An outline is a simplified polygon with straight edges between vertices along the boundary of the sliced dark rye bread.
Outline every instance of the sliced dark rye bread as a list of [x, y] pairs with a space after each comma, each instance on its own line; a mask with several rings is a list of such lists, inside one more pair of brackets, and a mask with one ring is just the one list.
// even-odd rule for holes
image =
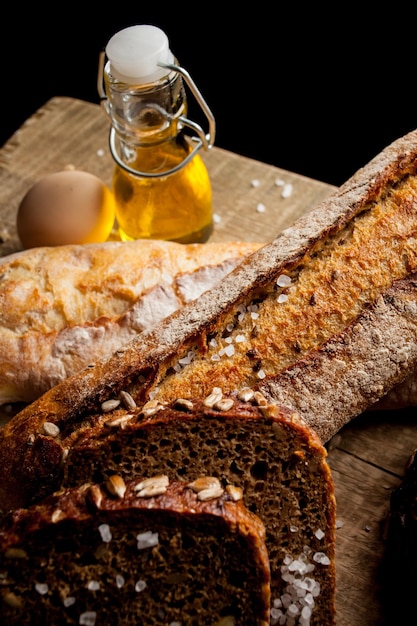
[[34, 507], [15, 511], [0, 527], [0, 622], [9, 626], [52, 626], [78, 624], [97, 626], [175, 625], [266, 626], [270, 623], [270, 574], [263, 523], [243, 505], [240, 490], [230, 487], [229, 492], [206, 484], [205, 489], [188, 487], [185, 483], [170, 482], [166, 476], [157, 476], [144, 481], [138, 478], [125, 483], [112, 478], [107, 485], [86, 485], [77, 489], [65, 490]]
[[[205, 397], [216, 385], [226, 393], [235, 393], [247, 386], [254, 388], [289, 367], [336, 336], [344, 337], [344, 332], [396, 282], [410, 275], [417, 265], [417, 135], [415, 131], [396, 141], [360, 170], [335, 193], [271, 242], [252, 254], [213, 288], [116, 352], [109, 360], [96, 363], [53, 388], [10, 420], [0, 434], [0, 469], [4, 479], [0, 487], [0, 506], [4, 508], [26, 482], [29, 487], [33, 475], [49, 477], [59, 462], [53, 437], [45, 437], [39, 445], [41, 433], [53, 433], [57, 428], [68, 437], [72, 431], [74, 436], [99, 413], [102, 402], [118, 397], [121, 391], [128, 391], [139, 406], [150, 400], [169, 401], [181, 397]], [[374, 403], [408, 374], [415, 361], [413, 344], [405, 347], [413, 357], [390, 353], [390, 328], [379, 340], [386, 345], [386, 357], [397, 359], [398, 369], [392, 378], [389, 370], [383, 382], [378, 374], [378, 384], [368, 381], [374, 391], [361, 406], [361, 411]], [[329, 396], [335, 417], [321, 421], [320, 414], [304, 415], [313, 425], [324, 442], [341, 426], [336, 410], [341, 397]], [[358, 399], [348, 397], [344, 420], [357, 415]], [[330, 378], [323, 383], [331, 388], [340, 373], [336, 363], [325, 373]]]
[[218, 478], [224, 487], [231, 484], [242, 490], [245, 506], [262, 519], [266, 529], [266, 542], [271, 570], [272, 624], [290, 624], [292, 615], [299, 620], [304, 610], [304, 626], [326, 626], [335, 624], [335, 507], [334, 486], [326, 459], [326, 452], [317, 436], [294, 412], [276, 405], [268, 405], [258, 393], [248, 403], [222, 396], [215, 391], [203, 401], [179, 401], [171, 408], [151, 403], [144, 409], [129, 410], [117, 408], [98, 424], [84, 432], [70, 448], [65, 458], [60, 485], [73, 488], [87, 482], [103, 482], [116, 474], [126, 481], [135, 472], [151, 477], [156, 474], [166, 474], [172, 479], [190, 482], [203, 475]]

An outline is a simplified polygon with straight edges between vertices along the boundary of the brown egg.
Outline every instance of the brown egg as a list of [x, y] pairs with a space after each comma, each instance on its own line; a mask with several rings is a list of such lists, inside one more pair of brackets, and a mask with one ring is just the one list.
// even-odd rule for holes
[[115, 213], [113, 193], [98, 177], [86, 172], [77, 170], [65, 170], [45, 176], [32, 186], [23, 198], [19, 206], [17, 216], [17, 232], [23, 248], [101, 242], [106, 241], [114, 225]]

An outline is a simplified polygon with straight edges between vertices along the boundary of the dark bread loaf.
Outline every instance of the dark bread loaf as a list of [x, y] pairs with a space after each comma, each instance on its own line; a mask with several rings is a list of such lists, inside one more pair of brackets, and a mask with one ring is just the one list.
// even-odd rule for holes
[[205, 400], [180, 400], [170, 407], [151, 402], [141, 408], [124, 409], [121, 405], [93, 420], [93, 426], [84, 428], [75, 439], [73, 434], [56, 433], [55, 437], [41, 435], [32, 444], [48, 456], [54, 444], [54, 454], [61, 464], [52, 475], [34, 472], [22, 491], [8, 494], [18, 500], [41, 498], [55, 490], [105, 482], [115, 475], [125, 482], [139, 474], [146, 478], [165, 473], [171, 479], [191, 482], [202, 476], [210, 476], [219, 480], [225, 489], [229, 484], [242, 491], [244, 504], [263, 521], [266, 529], [266, 544], [270, 561], [272, 610], [278, 625], [283, 613], [289, 619], [293, 612], [304, 612], [305, 624], [325, 626], [334, 625], [335, 563], [335, 502], [333, 481], [326, 459], [326, 451], [317, 436], [294, 411], [274, 404], [268, 404], [261, 395], [245, 390], [246, 402], [222, 395], [219, 390], [215, 390]]
[[[417, 226], [417, 135], [416, 131], [394, 142], [357, 173], [330, 197], [271, 242], [250, 255], [214, 287], [120, 349], [108, 360], [97, 363], [59, 384], [11, 419], [0, 434], [0, 471], [4, 478], [0, 486], [0, 507], [20, 505], [19, 497], [29, 498], [32, 483], [55, 474], [61, 458], [60, 438], [64, 437], [68, 445], [92, 420], [101, 421], [101, 403], [119, 398], [121, 391], [129, 392], [139, 406], [150, 400], [169, 402], [181, 397], [200, 398], [207, 396], [215, 386], [235, 395], [244, 387], [268, 389], [269, 381], [335, 337], [340, 337], [341, 347], [336, 360], [329, 349], [323, 352], [328, 362], [323, 388], [333, 389], [339, 377], [361, 377], [363, 373], [355, 370], [356, 364], [345, 358], [346, 369], [341, 373], [339, 363], [344, 351], [349, 352], [345, 332], [359, 322], [363, 327], [362, 341], [367, 354], [370, 345], [379, 343], [383, 348], [368, 355], [368, 394], [359, 404], [355, 396], [327, 395], [329, 405], [325, 420], [313, 410], [303, 412], [304, 418], [312, 424], [323, 442], [328, 440], [343, 424], [376, 402], [396, 384], [401, 382], [416, 364], [415, 341], [391, 348], [391, 326], [399, 315], [402, 321], [407, 306], [380, 308], [379, 304], [395, 283], [411, 275], [417, 264], [416, 232]], [[379, 336], [367, 320], [367, 310], [378, 306], [378, 319], [383, 321]], [[397, 365], [394, 370], [386, 364], [394, 360]], [[343, 414], [336, 413], [343, 402]]]
[[174, 479], [189, 482], [208, 475], [221, 481], [224, 487], [231, 484], [242, 490], [245, 506], [261, 518], [266, 528], [266, 542], [271, 568], [272, 624], [291, 623], [291, 616], [305, 619], [298, 623], [313, 626], [334, 625], [335, 563], [335, 502], [333, 482], [326, 459], [326, 452], [319, 439], [294, 412], [276, 405], [268, 405], [259, 394], [254, 394], [250, 403], [228, 398], [215, 391], [204, 401], [178, 401], [172, 408], [151, 403], [142, 409], [117, 409], [108, 414], [106, 420], [83, 432], [65, 456], [61, 485], [73, 488], [87, 482], [103, 482], [116, 473], [124, 480], [139, 472], [148, 477], [163, 473]]
[[156, 476], [146, 481], [137, 479], [124, 483], [114, 477], [105, 485], [85, 485], [77, 489], [62, 491], [37, 506], [14, 511], [0, 526], [0, 623], [9, 626], [51, 626], [81, 624], [90, 626], [169, 625], [265, 626], [270, 623], [270, 574], [263, 523], [244, 507], [237, 489], [226, 490], [213, 488], [199, 492], [183, 483], [169, 482], [167, 476]]

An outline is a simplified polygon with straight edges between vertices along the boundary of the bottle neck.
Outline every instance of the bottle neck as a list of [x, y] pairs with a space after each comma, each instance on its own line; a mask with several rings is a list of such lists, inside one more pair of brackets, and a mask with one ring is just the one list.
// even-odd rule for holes
[[175, 72], [170, 72], [163, 79], [150, 83], [134, 85], [124, 83], [112, 76], [109, 62], [104, 69], [104, 83], [107, 100], [105, 106], [113, 128], [119, 141], [132, 147], [138, 146], [154, 145], [176, 137], [179, 131], [179, 118], [187, 114], [187, 103], [185, 91], [181, 75]]

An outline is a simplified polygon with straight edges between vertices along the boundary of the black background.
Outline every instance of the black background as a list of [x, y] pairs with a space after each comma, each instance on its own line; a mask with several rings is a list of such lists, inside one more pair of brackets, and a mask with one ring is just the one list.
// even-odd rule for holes
[[[181, 65], [188, 70], [204, 96], [216, 119], [216, 145], [223, 148], [338, 186], [391, 141], [417, 127], [415, 88], [417, 68], [415, 10], [411, 12], [398, 3], [385, 12], [380, 5], [327, 5], [326, 9], [311, 2], [305, 6], [258, 2], [241, 9], [241, 4], [224, 3], [167, 5], [138, 3], [105, 5], [87, 1], [83, 4], [41, 5], [15, 3], [2, 18], [0, 116], [0, 144], [4, 143], [24, 121], [52, 96], [70, 96], [98, 103], [97, 76], [99, 54], [114, 33], [127, 26], [144, 23], [157, 25], [168, 34], [171, 49]], [[190, 99], [190, 116], [198, 116]]]

